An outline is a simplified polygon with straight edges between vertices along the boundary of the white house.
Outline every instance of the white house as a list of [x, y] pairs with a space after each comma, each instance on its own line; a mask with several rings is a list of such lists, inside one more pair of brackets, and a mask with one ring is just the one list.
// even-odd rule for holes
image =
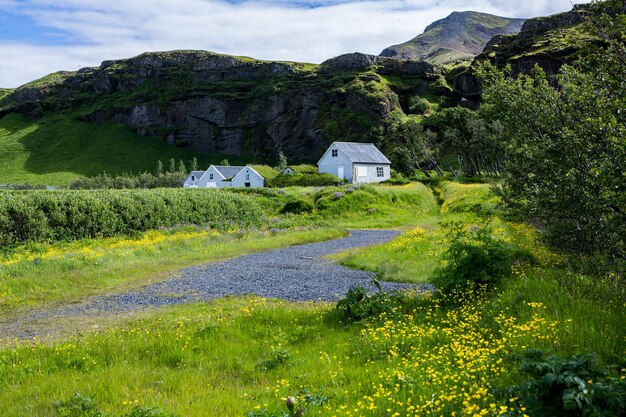
[[286, 175], [294, 174], [294, 169], [288, 166], [289, 167], [285, 167], [279, 174]]
[[264, 187], [264, 177], [252, 168], [245, 166], [228, 166], [212, 165], [205, 171], [192, 171], [188, 176], [183, 184], [183, 188], [212, 188], [235, 187], [249, 187], [260, 188]]
[[242, 166], [229, 166], [211, 165], [201, 179], [199, 186], [201, 188], [216, 188], [231, 187], [231, 179], [246, 167]]
[[183, 185], [184, 188], [198, 188], [200, 181], [200, 180], [205, 173], [205, 171], [191, 171], [191, 172], [187, 177], [184, 182]]
[[240, 187], [263, 188], [264, 186], [264, 177], [251, 167], [246, 166], [242, 169], [232, 178], [231, 183], [231, 187]]
[[390, 179], [391, 162], [385, 156], [376, 146], [370, 143], [333, 142], [317, 164], [319, 173], [328, 173], [353, 183], [370, 183], [381, 182]]

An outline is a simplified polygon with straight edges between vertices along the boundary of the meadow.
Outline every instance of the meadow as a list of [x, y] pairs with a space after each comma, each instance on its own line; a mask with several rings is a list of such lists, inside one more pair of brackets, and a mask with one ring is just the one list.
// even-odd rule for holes
[[[5, 313], [18, 316], [22, 309], [52, 301], [60, 302], [90, 294], [120, 290], [156, 280], [181, 267], [265, 249], [341, 236], [349, 227], [396, 227], [404, 232], [391, 242], [332, 256], [338, 263], [375, 272], [378, 279], [408, 282], [435, 282], [460, 263], [454, 248], [459, 239], [482, 254], [505, 248], [511, 256], [507, 272], [481, 286], [438, 294], [376, 294], [362, 298], [349, 293], [339, 305], [324, 303], [291, 303], [248, 296], [170, 307], [131, 315], [93, 318], [79, 332], [43, 340], [6, 340], [0, 351], [0, 408], [3, 416], [115, 417], [237, 415], [251, 417], [318, 416], [529, 415], [556, 415], [566, 407], [577, 416], [577, 400], [584, 405], [603, 406], [607, 415], [620, 415], [626, 376], [626, 331], [622, 325], [625, 309], [623, 288], [616, 276], [592, 277], [576, 269], [566, 257], [545, 246], [537, 229], [505, 218], [487, 185], [444, 182], [426, 185], [308, 188], [238, 192], [258, 205], [262, 224], [250, 230], [220, 230], [197, 227], [143, 232], [130, 236], [32, 243], [10, 248], [0, 258], [0, 299]], [[537, 376], [533, 369], [550, 369], [562, 402], [541, 403], [543, 375]], [[289, 396], [295, 397], [291, 412], [285, 403]], [[478, 270], [492, 272], [488, 265], [473, 265]], [[562, 382], [564, 374], [576, 383]]]

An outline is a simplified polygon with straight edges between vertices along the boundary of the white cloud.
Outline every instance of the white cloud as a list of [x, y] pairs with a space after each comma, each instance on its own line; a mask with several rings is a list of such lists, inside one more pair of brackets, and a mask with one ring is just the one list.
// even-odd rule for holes
[[378, 54], [385, 47], [405, 41], [421, 33], [426, 26], [456, 10], [472, 10], [512, 17], [527, 17], [550, 14], [572, 8], [569, 0], [527, 0], [520, 2], [505, 0], [388, 0], [353, 1], [345, 0], [252, 1], [229, 3], [217, 0], [133, 0], [124, 2], [96, 0], [0, 0], [2, 10], [26, 15], [42, 26], [67, 32], [73, 43], [65, 45], [26, 44], [0, 39], [0, 86], [16, 86], [57, 70], [75, 70], [84, 66], [96, 66], [103, 60], [130, 57], [146, 51], [181, 49], [201, 49], [265, 59], [319, 62], [340, 54], [357, 51]]

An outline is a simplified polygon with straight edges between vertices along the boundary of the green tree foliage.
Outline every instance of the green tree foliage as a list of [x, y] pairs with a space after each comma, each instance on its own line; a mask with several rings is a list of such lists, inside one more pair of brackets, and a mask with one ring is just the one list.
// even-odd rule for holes
[[[506, 165], [506, 181], [499, 192], [510, 208], [527, 217], [541, 220], [552, 243], [569, 251], [606, 254], [624, 260], [626, 256], [626, 46], [623, 33], [610, 38], [606, 46], [575, 67], [567, 66], [551, 81], [538, 66], [529, 74], [512, 78], [505, 72], [486, 64], [479, 72], [486, 101], [492, 106], [493, 114], [503, 123], [508, 143], [507, 149], [509, 160]], [[607, 21], [601, 18], [589, 26], [602, 33], [617, 33], [614, 25], [605, 29], [595, 29], [597, 25]], [[623, 15], [610, 19], [611, 25], [626, 22]], [[595, 7], [610, 7], [607, 2]]]
[[499, 121], [487, 121], [481, 112], [477, 112], [461, 107], [452, 107], [444, 109], [432, 117], [432, 122], [439, 130], [444, 144], [455, 151], [458, 155], [460, 173], [468, 176], [493, 175], [499, 175], [504, 153], [502, 142], [503, 127]]
[[442, 174], [438, 161], [439, 148], [436, 143], [436, 134], [424, 129], [420, 123], [410, 117], [398, 122], [391, 127], [386, 139], [386, 148], [390, 150], [389, 154], [395, 169], [407, 175], [411, 176], [415, 174], [418, 170], [430, 177], [429, 171], [436, 170]]

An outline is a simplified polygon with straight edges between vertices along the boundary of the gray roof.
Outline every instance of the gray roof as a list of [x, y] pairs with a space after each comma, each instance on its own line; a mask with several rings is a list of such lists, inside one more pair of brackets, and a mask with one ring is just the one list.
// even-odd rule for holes
[[194, 175], [196, 178], [197, 179], [201, 178], [205, 173], [205, 171], [191, 171], [189, 175], [188, 174], [188, 178], [192, 175]]
[[214, 168], [227, 180], [232, 178], [244, 168], [246, 167], [242, 166], [224, 166], [214, 165]]
[[338, 149], [346, 155], [352, 162], [359, 163], [370, 163], [389, 164], [391, 163], [379, 149], [374, 144], [370, 143], [337, 142], [334, 142]]

